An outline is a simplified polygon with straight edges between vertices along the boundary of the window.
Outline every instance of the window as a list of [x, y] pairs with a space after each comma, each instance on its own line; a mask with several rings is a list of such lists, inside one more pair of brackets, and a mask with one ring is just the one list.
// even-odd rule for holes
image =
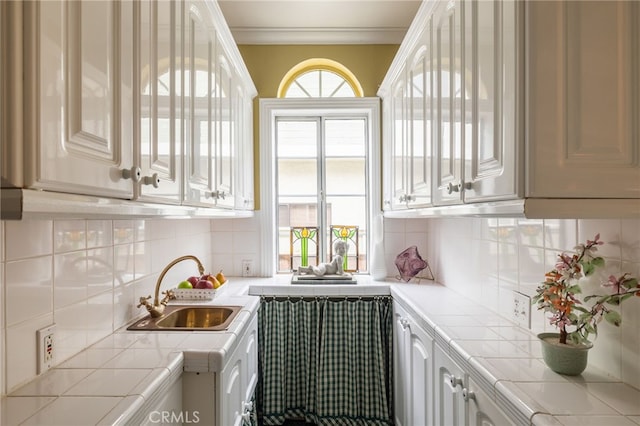
[[307, 262], [315, 264], [329, 260], [332, 254], [332, 244], [337, 239], [347, 240], [349, 244], [346, 269], [353, 272], [367, 272], [370, 268], [369, 262], [371, 225], [374, 212], [379, 215], [380, 193], [372, 189], [372, 182], [379, 181], [379, 102], [377, 98], [362, 98], [357, 79], [344, 73], [344, 67], [329, 70], [326, 65], [319, 70], [299, 65], [287, 74], [280, 86], [279, 95], [288, 99], [264, 99], [260, 100], [261, 140], [270, 142], [261, 145], [261, 197], [263, 201], [261, 217], [263, 247], [267, 247], [263, 260], [263, 274], [288, 273]]
[[359, 97], [363, 97], [363, 90], [356, 78], [346, 67], [339, 63], [328, 59], [320, 58], [314, 58], [302, 62], [291, 69], [285, 76], [282, 81], [278, 90], [278, 98], [326, 98]]

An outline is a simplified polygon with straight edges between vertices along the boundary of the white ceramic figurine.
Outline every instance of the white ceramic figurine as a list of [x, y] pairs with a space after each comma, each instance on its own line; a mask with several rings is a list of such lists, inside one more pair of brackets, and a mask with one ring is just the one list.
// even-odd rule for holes
[[348, 245], [347, 241], [339, 240], [334, 243], [334, 249], [335, 255], [330, 263], [322, 263], [317, 266], [298, 267], [299, 274], [307, 273], [311, 273], [316, 276], [333, 275], [350, 275], [344, 272], [343, 266], [344, 256], [346, 256]]

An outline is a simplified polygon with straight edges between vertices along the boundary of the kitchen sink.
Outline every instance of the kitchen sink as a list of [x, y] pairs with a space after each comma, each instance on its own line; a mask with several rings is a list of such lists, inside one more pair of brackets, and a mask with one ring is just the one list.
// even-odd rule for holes
[[155, 318], [148, 316], [136, 322], [126, 329], [128, 330], [163, 331], [180, 330], [181, 331], [198, 330], [207, 331], [219, 331], [227, 329], [241, 308], [241, 306], [196, 306], [170, 305], [165, 308], [164, 314], [161, 317]]

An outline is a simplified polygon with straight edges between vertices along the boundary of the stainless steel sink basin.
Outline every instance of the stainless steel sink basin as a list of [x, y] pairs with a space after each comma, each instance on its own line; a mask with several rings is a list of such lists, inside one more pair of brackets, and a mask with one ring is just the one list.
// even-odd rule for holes
[[197, 330], [218, 331], [227, 329], [230, 324], [240, 310], [242, 306], [196, 306], [170, 305], [165, 308], [164, 314], [160, 318], [155, 318], [148, 316], [138, 321], [126, 329], [130, 330], [159, 331], [179, 330], [183, 331], [192, 330]]

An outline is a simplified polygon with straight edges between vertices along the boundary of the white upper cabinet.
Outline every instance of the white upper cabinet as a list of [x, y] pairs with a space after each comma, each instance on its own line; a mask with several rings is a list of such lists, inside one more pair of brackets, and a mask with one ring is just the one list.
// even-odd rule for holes
[[463, 196], [465, 202], [511, 199], [519, 193], [517, 174], [517, 160], [521, 150], [516, 131], [516, 13], [514, 1], [494, 0], [484, 0], [467, 4], [465, 14], [465, 62], [468, 75], [465, 92], [470, 94], [465, 102], [465, 138]]
[[[423, 2], [378, 93], [384, 103], [384, 195], [386, 216], [494, 214], [534, 217], [612, 217], [640, 217], [640, 64], [637, 59], [640, 55], [640, 4], [631, 1], [583, 2], [570, 1], [450, 0], [446, 1]], [[423, 72], [432, 85], [430, 108], [426, 89], [424, 102], [420, 103], [420, 88], [415, 77]], [[415, 61], [415, 53], [423, 48], [428, 58], [423, 63]], [[432, 183], [420, 178], [423, 169], [432, 169]], [[425, 157], [416, 144], [422, 137], [425, 141]], [[423, 163], [431, 142], [432, 159]], [[417, 190], [424, 194], [424, 202], [418, 203]], [[430, 198], [424, 185], [432, 187]]]
[[183, 61], [181, 48], [183, 39], [182, 2], [176, 1], [157, 1], [143, 0], [135, 3], [139, 9], [138, 37], [139, 41], [137, 72], [138, 78], [138, 118], [136, 152], [142, 173], [138, 198], [178, 204], [182, 201], [182, 149], [183, 145], [182, 98], [183, 83], [182, 72]]
[[219, 45], [218, 68], [218, 101], [219, 105], [218, 120], [219, 125], [216, 140], [215, 153], [216, 171], [214, 187], [217, 206], [234, 207], [235, 187], [234, 169], [235, 169], [237, 141], [237, 129], [235, 125], [238, 118], [235, 104], [239, 102], [238, 93], [235, 89], [230, 65], [224, 50]]
[[139, 164], [134, 164], [133, 153], [134, 104], [133, 57], [133, 2], [94, 1], [86, 2], [40, 1], [36, 2], [24, 2], [25, 24], [25, 112], [25, 151], [24, 186], [37, 189], [131, 199], [134, 192], [134, 182], [140, 178]]
[[2, 112], [3, 134], [2, 145], [3, 187], [11, 186], [16, 202], [2, 210], [3, 217], [24, 218], [24, 212], [36, 216], [112, 217], [119, 216], [249, 216], [253, 206], [253, 170], [245, 171], [240, 179], [237, 171], [243, 163], [253, 164], [252, 99], [258, 94], [216, 1], [199, 0], [142, 0], [138, 1], [92, 0], [75, 1], [42, 0], [25, 2], [10, 2], [2, 6], [4, 32], [13, 35], [2, 40], [3, 54], [1, 75], [6, 76]]
[[471, 119], [468, 109], [471, 94], [465, 80], [466, 73], [464, 67], [464, 13], [469, 3], [458, 1], [439, 2], [433, 16], [434, 28], [437, 106], [436, 123], [436, 135], [434, 147], [434, 193], [433, 200], [435, 205], [457, 203], [462, 201], [463, 169], [463, 149], [465, 138], [470, 137], [471, 129]]
[[253, 105], [249, 97], [246, 95], [247, 91], [242, 85], [236, 84], [237, 98], [236, 107], [237, 111], [236, 118], [237, 149], [236, 184], [236, 191], [235, 196], [236, 204], [235, 208], [239, 210], [254, 210], [254, 173], [253, 136], [253, 132], [250, 131], [253, 125]]
[[[250, 118], [253, 98], [256, 94], [255, 88], [248, 78], [248, 73], [222, 19], [222, 15], [215, 3], [200, 1], [190, 1], [187, 6], [186, 43], [185, 92], [184, 111], [186, 130], [186, 160], [185, 203], [193, 205], [208, 205], [231, 209], [249, 210], [253, 208], [253, 189], [238, 192], [240, 180], [237, 170], [248, 163], [253, 168], [253, 122]], [[243, 173], [243, 185], [253, 185], [253, 170]]]
[[186, 17], [187, 22], [186, 29], [187, 39], [185, 43], [186, 56], [184, 113], [186, 129], [186, 159], [185, 202], [194, 205], [215, 205], [215, 200], [213, 194], [215, 182], [215, 139], [218, 129], [216, 117], [218, 108], [217, 101], [218, 80], [216, 62], [216, 34], [213, 22], [209, 19], [205, 2], [188, 2]]
[[384, 127], [386, 144], [385, 149], [385, 166], [383, 172], [385, 176], [384, 208], [393, 210], [427, 206], [431, 204], [432, 150], [434, 135], [434, 125], [436, 116], [434, 90], [434, 65], [433, 60], [434, 50], [431, 23], [431, 19], [417, 38], [419, 44], [413, 48], [410, 61], [402, 68], [393, 84], [388, 100], [383, 103], [383, 120], [391, 125]]
[[562, 2], [545, 1], [541, 2], [527, 2], [528, 76], [527, 80], [528, 114], [527, 152], [531, 166], [527, 171], [527, 197], [603, 198], [640, 198], [640, 64], [640, 4], [634, 1]]

